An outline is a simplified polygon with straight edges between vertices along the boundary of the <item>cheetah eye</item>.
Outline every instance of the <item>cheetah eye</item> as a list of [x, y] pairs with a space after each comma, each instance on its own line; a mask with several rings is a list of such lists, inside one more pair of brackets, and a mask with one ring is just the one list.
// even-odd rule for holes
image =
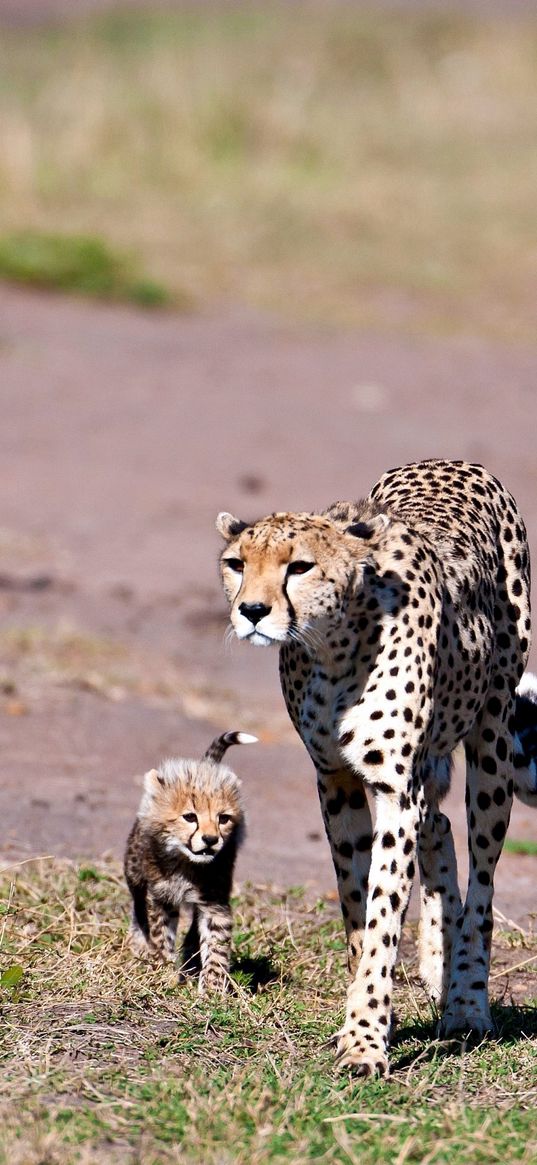
[[184, 820], [190, 823], [197, 823], [197, 814], [193, 812], [189, 812], [182, 815]]
[[233, 572], [242, 574], [244, 570], [244, 563], [241, 559], [235, 558], [225, 558], [222, 560], [225, 565], [227, 565]]
[[301, 575], [306, 573], [312, 569], [315, 565], [315, 562], [310, 562], [297, 560], [288, 564], [287, 575]]
[[232, 815], [225, 813], [220, 813], [218, 818], [219, 824], [223, 825], [229, 823], [232, 819]]

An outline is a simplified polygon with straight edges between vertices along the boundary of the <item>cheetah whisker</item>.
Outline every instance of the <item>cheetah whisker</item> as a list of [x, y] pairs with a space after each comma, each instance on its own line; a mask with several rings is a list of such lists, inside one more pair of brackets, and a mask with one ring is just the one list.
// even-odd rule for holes
[[313, 658], [322, 652], [325, 645], [321, 634], [307, 625], [299, 630], [294, 628], [290, 629], [289, 634], [292, 639], [305, 649], [310, 657]]
[[223, 642], [224, 650], [229, 654], [236, 639], [235, 632], [233, 627], [231, 623], [226, 627], [223, 636]]

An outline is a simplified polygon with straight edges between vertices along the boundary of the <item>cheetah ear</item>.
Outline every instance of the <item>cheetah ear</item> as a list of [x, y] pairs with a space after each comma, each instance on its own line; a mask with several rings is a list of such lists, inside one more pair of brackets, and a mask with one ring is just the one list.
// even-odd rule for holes
[[390, 520], [388, 516], [382, 512], [372, 517], [367, 517], [365, 520], [356, 522], [346, 528], [345, 533], [365, 541], [369, 541], [383, 534], [390, 524]]
[[230, 541], [237, 537], [243, 530], [247, 528], [248, 524], [235, 517], [230, 512], [220, 512], [217, 517], [216, 522], [216, 529], [226, 541]]
[[158, 770], [153, 769], [144, 774], [144, 792], [151, 795], [164, 787], [165, 782]]

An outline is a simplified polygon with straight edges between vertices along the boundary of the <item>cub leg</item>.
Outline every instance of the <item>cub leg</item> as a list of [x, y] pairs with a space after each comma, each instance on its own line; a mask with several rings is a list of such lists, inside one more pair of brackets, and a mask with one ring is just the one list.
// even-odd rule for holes
[[204, 903], [199, 906], [198, 925], [199, 929], [201, 968], [198, 991], [202, 994], [208, 991], [225, 992], [228, 986], [230, 962], [232, 923], [231, 906], [227, 903]]
[[147, 884], [143, 882], [135, 882], [129, 878], [128, 885], [132, 897], [133, 909], [128, 938], [133, 952], [141, 956], [149, 954], [149, 934], [147, 914]]
[[147, 897], [148, 943], [149, 952], [163, 963], [170, 964], [175, 962], [175, 945], [178, 920], [178, 911], [168, 906], [158, 899], [157, 900], [149, 890]]
[[190, 976], [195, 975], [199, 975], [201, 968], [200, 947], [200, 943], [198, 919], [198, 908], [194, 905], [192, 915], [192, 919], [188, 930], [184, 938], [182, 950], [182, 964], [180, 970], [180, 978], [183, 982]]

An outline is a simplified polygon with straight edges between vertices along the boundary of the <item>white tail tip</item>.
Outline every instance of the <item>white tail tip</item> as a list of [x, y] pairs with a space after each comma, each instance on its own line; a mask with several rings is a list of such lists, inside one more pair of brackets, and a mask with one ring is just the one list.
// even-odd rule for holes
[[528, 671], [524, 673], [516, 690], [518, 695], [529, 699], [537, 703], [537, 676], [533, 673]]
[[258, 742], [258, 738], [255, 736], [247, 733], [239, 732], [236, 736], [237, 743], [242, 744], [249, 744]]

